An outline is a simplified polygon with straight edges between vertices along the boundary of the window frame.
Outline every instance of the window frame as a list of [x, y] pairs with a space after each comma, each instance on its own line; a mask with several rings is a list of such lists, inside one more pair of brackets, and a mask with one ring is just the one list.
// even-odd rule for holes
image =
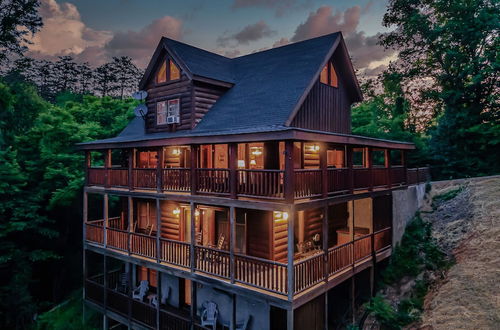
[[[182, 76], [182, 71], [179, 65], [169, 57], [165, 57], [161, 62], [161, 63], [156, 70], [154, 82], [155, 80], [155, 86], [160, 86], [174, 82], [181, 80]], [[158, 73], [161, 68], [164, 64], [166, 68], [165, 74], [166, 80], [163, 82], [159, 82], [158, 79]], [[179, 77], [175, 79], [171, 79], [171, 72], [170, 67], [171, 63], [178, 69], [179, 73]]]
[[[168, 100], [162, 100], [164, 101], [160, 101], [156, 102], [155, 113], [155, 120], [156, 126], [163, 126], [168, 125], [167, 123], [168, 105]], [[159, 114], [159, 108], [160, 104], [164, 104], [164, 116], [165, 120], [164, 123], [160, 123], [158, 122]]]
[[[169, 124], [167, 123], [167, 119], [169, 115], [169, 107], [171, 102], [177, 102], [178, 107], [177, 112], [178, 110], [177, 114], [180, 119], [181, 106], [181, 102], [180, 97], [175, 97], [167, 99], [156, 102], [155, 120], [156, 126], [157, 127], [162, 127], [170, 125], [179, 125], [177, 124]], [[165, 122], [163, 123], [158, 123], [158, 106], [161, 104], [165, 104]]]

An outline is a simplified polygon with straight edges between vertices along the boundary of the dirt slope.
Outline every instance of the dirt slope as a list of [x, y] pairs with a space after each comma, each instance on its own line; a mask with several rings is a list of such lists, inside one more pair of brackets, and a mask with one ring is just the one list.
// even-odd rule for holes
[[432, 212], [432, 205], [425, 206], [421, 217], [433, 223], [433, 233], [442, 248], [456, 257], [456, 264], [451, 267], [443, 280], [434, 287], [426, 297], [425, 307], [420, 328], [431, 329], [500, 329], [500, 176], [492, 177], [434, 183], [431, 195], [438, 196], [460, 187], [460, 191], [453, 199], [438, 204]]

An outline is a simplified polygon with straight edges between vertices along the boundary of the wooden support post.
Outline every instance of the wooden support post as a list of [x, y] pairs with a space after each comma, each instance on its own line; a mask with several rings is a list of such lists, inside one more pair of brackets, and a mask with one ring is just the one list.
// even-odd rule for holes
[[231, 294], [231, 316], [229, 328], [231, 330], [235, 330], [236, 328], [236, 296], [235, 294]]
[[190, 316], [191, 320], [191, 328], [192, 330], [197, 329], [194, 324], [197, 314], [196, 312], [197, 308], [197, 285], [195, 281], [191, 280], [190, 282], [191, 288], [190, 292], [191, 296]]
[[325, 283], [328, 282], [329, 267], [328, 252], [328, 239], [329, 241], [328, 232], [328, 228], [329, 208], [327, 203], [323, 208], [322, 230], [323, 235], [322, 236], [322, 246], [324, 254], [324, 277]]
[[133, 232], [133, 217], [134, 219], [133, 198], [130, 196], [128, 196], [128, 239], [127, 241], [128, 247], [127, 249], [129, 257], [131, 254], [131, 232]]
[[191, 194], [194, 195], [197, 193], [198, 177], [197, 173], [198, 161], [199, 146], [197, 145], [191, 145], [190, 164], [190, 168], [191, 190]]
[[156, 202], [156, 248], [157, 262], [160, 263], [161, 255], [160, 241], [161, 227], [161, 204], [159, 199], [157, 197]]
[[321, 144], [320, 145], [319, 156], [322, 181], [322, 197], [324, 198], [328, 197], [328, 173], [327, 154], [328, 144], [324, 143], [323, 143]]
[[351, 195], [354, 191], [354, 180], [353, 161], [353, 148], [350, 146], [346, 146], [346, 160], [348, 171], [348, 184], [349, 192]]
[[294, 142], [291, 140], [285, 140], [285, 164], [284, 187], [284, 191], [285, 199], [287, 203], [293, 203], [295, 198], [295, 186], [294, 163]]
[[329, 330], [329, 323], [328, 325], [329, 319], [328, 315], [329, 309], [329, 304], [328, 295], [328, 291], [325, 291], [324, 294], [324, 330]]
[[105, 187], [109, 187], [110, 185], [110, 172], [109, 174], [110, 169], [112, 166], [112, 150], [110, 149], [106, 149], [104, 157], [105, 167]]
[[190, 202], [190, 233], [191, 238], [190, 243], [190, 263], [191, 273], [194, 273], [195, 267], [195, 244], [196, 240], [195, 233], [196, 215], [195, 214], [196, 210], [196, 206], [194, 202]]
[[294, 245], [295, 247], [294, 241], [295, 213], [295, 209], [293, 205], [289, 208], [288, 225], [287, 229], [288, 233], [287, 240], [287, 269], [288, 275], [287, 279], [288, 281], [287, 285], [288, 291], [288, 300], [293, 302], [294, 290]]
[[230, 243], [230, 277], [231, 283], [235, 283], [235, 257], [234, 255], [236, 239], [236, 220], [235, 207], [231, 205], [230, 210]]
[[373, 297], [375, 296], [375, 274], [376, 262], [374, 262], [373, 265], [373, 267], [370, 267], [370, 296]]
[[351, 278], [351, 283], [350, 298], [351, 316], [351, 323], [354, 324], [355, 324], [355, 276], [353, 273], [353, 275]]
[[131, 148], [130, 150], [129, 148], [128, 163], [128, 174], [129, 186], [129, 190], [133, 190], [135, 185], [134, 184], [134, 170], [135, 166], [136, 150], [135, 148]]
[[287, 310], [287, 330], [294, 330], [294, 314], [293, 307], [288, 307], [291, 308]]
[[108, 195], [106, 192], [103, 196], [103, 217], [104, 215], [103, 224], [103, 245], [106, 249], [107, 243], [107, 230], [109, 217], [108, 200]]
[[127, 261], [126, 266], [126, 272], [128, 285], [127, 289], [128, 303], [128, 308], [127, 315], [129, 324], [130, 324], [132, 315], [132, 292], [135, 285], [134, 281], [133, 280], [133, 267], [135, 267], [135, 265]]
[[385, 160], [385, 164], [387, 176], [387, 181], [386, 181], [388, 190], [389, 189], [391, 189], [392, 185], [392, 175], [391, 156], [391, 151], [390, 149], [386, 149], [384, 150]]
[[107, 279], [108, 281], [107, 274], [108, 276], [107, 267], [107, 258], [104, 254], [103, 256], [103, 297], [103, 301], [104, 311], [107, 312], [107, 290], [108, 286]]
[[368, 189], [369, 191], [373, 191], [374, 181], [373, 162], [373, 148], [369, 147], [366, 148], [367, 156], [367, 166], [369, 170], [369, 185]]
[[160, 146], [157, 150], [157, 162], [156, 173], [156, 177], [157, 193], [161, 193], [163, 189], [163, 173], [164, 153], [164, 148]]
[[161, 329], [160, 312], [160, 307], [162, 298], [161, 294], [162, 294], [161, 284], [162, 286], [161, 279], [161, 272], [159, 271], [157, 271], [157, 277], [156, 275], [157, 283], [157, 291], [156, 295], [157, 297], [156, 316], [156, 321], [157, 329]]
[[[88, 220], [88, 194], [85, 190], [83, 193], [83, 223], [82, 234], [83, 242], [87, 241], [86, 240], [86, 224]], [[82, 252], [82, 256], [83, 264], [82, 262], [83, 272], [83, 297], [82, 295], [83, 301], [86, 297], [85, 282], [88, 276], [87, 275], [86, 255], [86, 251], [85, 247], [83, 247]], [[85, 306], [85, 304], [82, 305]]]
[[235, 143], [229, 143], [228, 154], [229, 152], [229, 171], [230, 197], [234, 199], [238, 198], [237, 197], [237, 172], [238, 150], [238, 145]]
[[91, 152], [87, 150], [85, 152], [85, 185], [88, 185], [89, 183], [89, 169], [90, 169], [92, 164], [91, 163]]
[[404, 170], [404, 174], [405, 184], [408, 185], [408, 181], [407, 166], [406, 156], [406, 152], [405, 150], [401, 150], [401, 163], [403, 166]]

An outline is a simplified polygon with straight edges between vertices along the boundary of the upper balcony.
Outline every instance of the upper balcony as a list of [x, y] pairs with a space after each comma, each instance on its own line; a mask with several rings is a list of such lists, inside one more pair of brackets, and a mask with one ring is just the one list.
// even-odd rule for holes
[[405, 162], [405, 151], [401, 150], [307, 142], [289, 141], [268, 141], [264, 142], [159, 147], [146, 149], [109, 149], [102, 153], [94, 152], [87, 152], [86, 184], [90, 186], [102, 186], [108, 188], [183, 194], [220, 196], [234, 198], [254, 198], [288, 202], [292, 203], [297, 200], [320, 198], [357, 192], [385, 189], [423, 182], [429, 179], [429, 168], [407, 169]]

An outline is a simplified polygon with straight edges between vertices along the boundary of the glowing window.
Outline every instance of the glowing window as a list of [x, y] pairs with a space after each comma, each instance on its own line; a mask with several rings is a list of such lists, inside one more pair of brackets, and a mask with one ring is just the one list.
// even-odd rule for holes
[[163, 62], [161, 66], [156, 75], [156, 81], [157, 83], [161, 83], [166, 82], [167, 78], [166, 73], [166, 62]]
[[180, 79], [180, 71], [176, 64], [172, 61], [169, 61], [170, 65], [169, 66], [170, 73], [169, 78], [169, 80], [175, 80]]
[[335, 70], [333, 65], [330, 61], [327, 65], [325, 65], [321, 72], [320, 77], [320, 82], [327, 85], [334, 87], [338, 87], [338, 78]]
[[329, 82], [330, 86], [337, 87], [338, 87], [338, 80], [336, 72], [332, 63], [330, 61], [330, 80]]
[[320, 82], [324, 84], [328, 84], [328, 68], [326, 65], [322, 70], [320, 76]]
[[158, 102], [157, 105], [156, 113], [157, 125], [162, 125], [167, 123], [167, 102], [165, 101], [161, 102]]

